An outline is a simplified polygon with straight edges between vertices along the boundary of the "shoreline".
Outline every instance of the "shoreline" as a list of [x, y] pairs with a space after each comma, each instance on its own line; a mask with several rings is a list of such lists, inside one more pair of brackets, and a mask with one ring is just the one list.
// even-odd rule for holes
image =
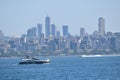
[[[57, 55], [53, 56], [33, 56], [36, 57], [65, 57], [74, 56], [87, 57], [112, 57], [116, 56], [114, 57], [120, 56], [120, 54], [102, 54], [104, 55], [98, 54], [83, 54], [79, 55], [59, 55], [55, 56]], [[18, 57], [20, 56], [12, 56], [10, 57], [0, 57], [0, 59], [4, 59], [3, 58], [5, 59], [10, 58], [23, 58], [25, 56]]]

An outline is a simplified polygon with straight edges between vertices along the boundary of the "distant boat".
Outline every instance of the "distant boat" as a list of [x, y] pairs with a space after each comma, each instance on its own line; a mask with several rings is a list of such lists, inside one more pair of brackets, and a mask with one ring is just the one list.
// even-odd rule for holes
[[19, 62], [19, 64], [40, 64], [49, 63], [51, 61], [49, 59], [43, 60], [42, 60], [35, 58], [28, 58], [30, 57], [22, 59], [22, 62]]

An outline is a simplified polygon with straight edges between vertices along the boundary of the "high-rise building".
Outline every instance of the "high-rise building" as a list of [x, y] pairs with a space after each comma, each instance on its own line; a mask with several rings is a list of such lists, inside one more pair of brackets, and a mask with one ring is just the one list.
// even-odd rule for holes
[[37, 24], [38, 30], [38, 38], [41, 39], [42, 37], [42, 24]]
[[28, 40], [32, 40], [36, 38], [36, 34], [37, 30], [36, 27], [31, 27], [33, 28], [28, 29], [27, 34], [27, 38]]
[[47, 16], [45, 19], [45, 29], [46, 37], [49, 37], [50, 35], [50, 18]]
[[3, 30], [0, 30], [0, 40], [3, 39], [4, 35], [5, 34], [1, 31]]
[[113, 48], [120, 49], [120, 32], [116, 32], [115, 34], [114, 32], [115, 38], [115, 47]]
[[85, 36], [85, 28], [80, 28], [80, 36], [83, 37]]
[[98, 20], [98, 31], [100, 35], [104, 35], [105, 33], [105, 22], [104, 18], [100, 17]]
[[67, 25], [63, 25], [62, 27], [63, 29], [63, 36], [66, 37], [68, 36], [68, 26]]
[[60, 38], [60, 31], [58, 29], [56, 32], [56, 38]]
[[54, 38], [55, 36], [56, 28], [55, 24], [51, 24], [51, 33]]
[[37, 31], [36, 27], [31, 27], [33, 28], [28, 29], [27, 34], [28, 37], [36, 37], [36, 33]]

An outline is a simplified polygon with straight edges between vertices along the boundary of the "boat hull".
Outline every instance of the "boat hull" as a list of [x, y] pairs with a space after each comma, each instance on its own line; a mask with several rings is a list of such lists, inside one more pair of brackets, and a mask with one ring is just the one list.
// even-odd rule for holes
[[49, 63], [51, 61], [28, 61], [24, 62], [20, 62], [19, 64], [40, 64]]

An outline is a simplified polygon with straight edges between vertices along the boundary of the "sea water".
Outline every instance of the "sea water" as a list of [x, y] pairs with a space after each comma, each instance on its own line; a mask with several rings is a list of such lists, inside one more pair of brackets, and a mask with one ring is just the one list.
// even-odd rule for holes
[[119, 56], [101, 57], [87, 57], [83, 58], [79, 56], [59, 56], [55, 57], [46, 57], [48, 58], [52, 61], [51, 62], [47, 64], [34, 64], [20, 65], [19, 62], [21, 61], [20, 58], [0, 58], [0, 80], [120, 80], [120, 58]]

